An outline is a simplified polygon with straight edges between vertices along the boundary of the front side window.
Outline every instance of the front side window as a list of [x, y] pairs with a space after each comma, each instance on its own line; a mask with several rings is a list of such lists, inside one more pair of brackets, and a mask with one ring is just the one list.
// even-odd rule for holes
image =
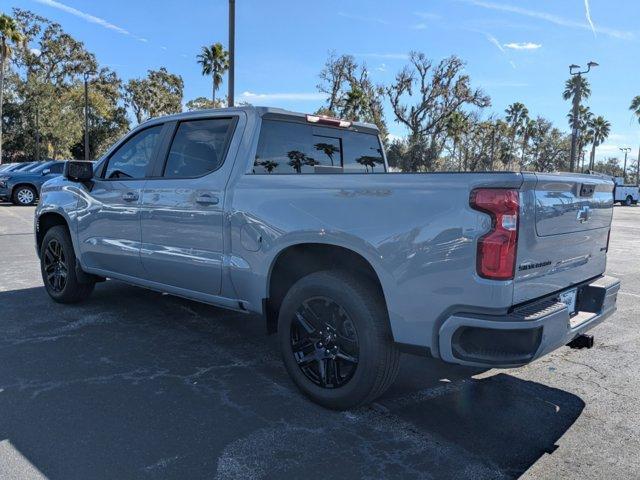
[[264, 119], [262, 125], [253, 171], [257, 174], [298, 174], [321, 173], [371, 173], [384, 172], [384, 163], [380, 143], [376, 135], [333, 128], [316, 126], [303, 123]]
[[197, 177], [216, 170], [221, 166], [224, 160], [226, 146], [232, 127], [233, 120], [228, 118], [211, 119], [186, 121], [180, 123], [171, 146], [164, 171], [164, 177], [181, 178]]
[[128, 140], [109, 158], [103, 178], [108, 179], [140, 179], [144, 178], [148, 167], [152, 160], [154, 152], [158, 144], [163, 126], [158, 125], [146, 129], [138, 133]]

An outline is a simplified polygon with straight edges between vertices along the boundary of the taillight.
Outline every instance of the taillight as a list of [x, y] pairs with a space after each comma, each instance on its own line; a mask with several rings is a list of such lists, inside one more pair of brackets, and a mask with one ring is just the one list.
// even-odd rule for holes
[[470, 204], [473, 209], [486, 213], [491, 217], [491, 230], [480, 238], [477, 245], [477, 272], [480, 277], [495, 280], [509, 280], [514, 278], [517, 247], [519, 215], [519, 198], [518, 191], [512, 189], [482, 188], [471, 191]]

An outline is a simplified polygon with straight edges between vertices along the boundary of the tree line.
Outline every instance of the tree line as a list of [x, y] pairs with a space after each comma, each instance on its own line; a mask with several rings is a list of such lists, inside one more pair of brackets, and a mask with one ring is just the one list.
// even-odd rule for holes
[[[371, 80], [367, 66], [354, 56], [331, 53], [319, 74], [318, 90], [326, 95], [326, 101], [315, 113], [377, 124], [384, 141], [390, 166], [401, 171], [444, 171], [521, 170], [549, 171], [569, 169], [570, 135], [541, 116], [532, 116], [524, 104], [515, 101], [500, 115], [490, 112], [491, 98], [480, 89], [474, 87], [461, 59], [453, 55], [436, 63], [421, 52], [410, 52], [407, 63], [389, 84], [376, 84]], [[38, 158], [84, 158], [84, 81], [88, 83], [90, 156], [95, 159], [130, 128], [130, 115], [139, 123], [149, 118], [183, 111], [184, 84], [182, 77], [162, 67], [147, 72], [146, 76], [124, 81], [109, 66], [100, 66], [95, 56], [58, 24], [27, 10], [15, 8], [11, 15], [0, 14], [0, 103], [2, 123], [0, 150], [2, 161], [15, 161]], [[610, 123], [601, 115], [593, 115], [586, 103], [591, 93], [587, 78], [573, 75], [564, 85], [563, 98], [570, 101], [578, 91], [582, 100], [578, 122], [568, 113], [568, 124], [579, 131], [577, 171], [588, 168], [616, 174], [617, 160], [595, 161], [596, 150], [610, 134]], [[184, 103], [187, 110], [226, 106], [226, 98], [217, 98], [216, 94], [229, 67], [228, 53], [220, 42], [202, 48], [196, 59], [203, 75], [211, 77], [211, 97], [200, 96]], [[388, 121], [399, 123], [408, 134], [401, 138], [389, 135]], [[640, 99], [638, 95], [630, 106], [640, 122]], [[391, 119], [385, 118], [385, 112], [391, 112]]]
[[[472, 87], [470, 78], [464, 71], [464, 62], [454, 55], [435, 63], [420, 52], [411, 52], [406, 66], [396, 74], [394, 81], [388, 85], [372, 85], [366, 65], [358, 63], [354, 56], [331, 53], [320, 75], [319, 91], [327, 95], [327, 102], [316, 113], [375, 123], [385, 139], [389, 164], [400, 171], [482, 171], [507, 170], [568, 171], [570, 167], [571, 136], [540, 115], [533, 117], [523, 103], [515, 102], [508, 106], [502, 116], [488, 111], [492, 99], [481, 90]], [[562, 98], [571, 101], [578, 92], [581, 99], [576, 127], [578, 131], [578, 164], [574, 169], [579, 171], [592, 170], [622, 177], [622, 171], [616, 158], [596, 161], [596, 150], [610, 134], [610, 123], [601, 115], [594, 115], [586, 103], [591, 93], [590, 85], [584, 76], [572, 76], [565, 82]], [[390, 138], [384, 112], [385, 101], [391, 106], [392, 121], [402, 125], [408, 134], [401, 138]], [[631, 107], [640, 123], [640, 95], [633, 100]], [[635, 179], [635, 165], [629, 164], [628, 178]], [[567, 116], [569, 126], [574, 127], [574, 119], [571, 110]], [[588, 148], [589, 157], [585, 160]]]
[[[111, 67], [99, 65], [95, 55], [87, 50], [83, 44], [64, 31], [61, 25], [27, 10], [15, 8], [12, 15], [0, 14], [0, 117], [3, 121], [0, 136], [0, 159], [5, 162], [39, 159], [84, 158], [84, 81], [88, 81], [89, 150], [92, 158], [97, 158], [111, 145], [130, 129], [129, 111], [138, 124], [151, 117], [182, 112], [184, 83], [181, 76], [170, 72], [164, 67], [148, 71], [146, 76], [123, 81]], [[197, 59], [204, 74], [212, 76], [213, 94], [211, 99], [200, 97], [186, 102], [187, 109], [197, 109], [225, 106], [214, 95], [222, 80], [221, 76], [228, 68], [228, 55], [219, 43], [209, 47], [204, 47]]]

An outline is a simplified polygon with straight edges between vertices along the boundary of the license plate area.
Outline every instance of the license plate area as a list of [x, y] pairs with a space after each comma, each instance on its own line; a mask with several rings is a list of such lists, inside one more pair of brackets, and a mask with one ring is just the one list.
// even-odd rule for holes
[[563, 292], [558, 295], [558, 300], [566, 305], [568, 309], [570, 316], [575, 315], [576, 313], [577, 288], [574, 288]]

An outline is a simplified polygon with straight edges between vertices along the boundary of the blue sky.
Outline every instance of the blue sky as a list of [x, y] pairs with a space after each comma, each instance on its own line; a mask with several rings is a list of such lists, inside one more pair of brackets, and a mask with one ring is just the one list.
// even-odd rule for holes
[[[492, 111], [501, 113], [507, 105], [517, 100], [526, 104], [531, 114], [545, 116], [567, 131], [566, 114], [570, 105], [560, 97], [570, 64], [595, 60], [601, 65], [589, 74], [593, 92], [589, 104], [594, 113], [604, 115], [612, 124], [612, 135], [599, 150], [598, 157], [618, 156], [618, 146], [631, 146], [634, 159], [640, 142], [640, 127], [627, 110], [632, 97], [640, 94], [637, 61], [640, 57], [639, 0], [389, 0], [324, 0], [320, 2], [297, 0], [237, 0], [236, 97], [258, 105], [271, 105], [302, 111], [314, 111], [323, 101], [316, 89], [317, 77], [329, 50], [352, 54], [366, 63], [375, 82], [390, 82], [406, 62], [407, 51], [420, 50], [436, 61], [453, 53], [465, 60], [473, 85], [484, 89], [493, 99]], [[227, 43], [227, 0], [82, 1], [78, 0], [3, 0], [2, 11], [15, 6], [31, 10], [56, 21], [96, 54], [101, 64], [109, 65], [125, 79], [143, 76], [147, 69], [165, 66], [185, 80], [185, 100], [210, 95], [210, 79], [202, 77], [195, 58], [201, 46], [216, 41]], [[403, 136], [404, 132], [388, 111], [387, 120], [392, 134]]]

